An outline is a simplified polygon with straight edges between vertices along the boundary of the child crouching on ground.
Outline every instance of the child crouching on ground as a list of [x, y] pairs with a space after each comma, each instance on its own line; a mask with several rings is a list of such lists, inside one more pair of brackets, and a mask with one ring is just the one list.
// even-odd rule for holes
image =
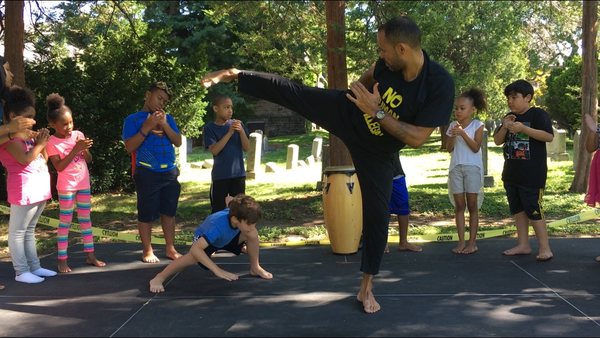
[[222, 269], [210, 259], [211, 255], [218, 250], [225, 250], [238, 255], [242, 252], [242, 247], [246, 244], [250, 265], [250, 274], [265, 279], [272, 279], [272, 274], [261, 267], [259, 263], [259, 240], [256, 225], [261, 217], [261, 210], [259, 204], [250, 196], [239, 194], [228, 203], [228, 208], [212, 214], [196, 229], [193, 243], [188, 253], [172, 262], [149, 282], [151, 292], [157, 293], [165, 291], [163, 283], [171, 276], [197, 263], [204, 268], [213, 272], [216, 276], [229, 281], [238, 280], [238, 275]]

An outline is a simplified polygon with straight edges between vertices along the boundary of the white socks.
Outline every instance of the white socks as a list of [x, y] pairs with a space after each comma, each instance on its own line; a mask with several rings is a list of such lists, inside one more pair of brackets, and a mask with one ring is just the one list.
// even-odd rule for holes
[[42, 277], [49, 277], [57, 275], [57, 272], [43, 268], [39, 268], [31, 272], [26, 272], [15, 277], [15, 281], [26, 283], [40, 283], [46, 279]]
[[44, 278], [37, 276], [30, 272], [26, 272], [24, 273], [16, 276], [15, 279], [16, 281], [26, 283], [39, 283], [45, 280]]
[[56, 276], [57, 274], [57, 272], [51, 270], [45, 269], [40, 267], [40, 268], [31, 272], [33, 274], [40, 277], [49, 277]]

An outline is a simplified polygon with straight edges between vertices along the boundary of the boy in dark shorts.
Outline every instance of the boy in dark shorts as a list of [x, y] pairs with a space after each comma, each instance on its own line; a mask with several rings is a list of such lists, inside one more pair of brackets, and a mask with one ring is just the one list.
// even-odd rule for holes
[[132, 155], [135, 163], [132, 169], [136, 189], [138, 230], [143, 249], [142, 256], [142, 261], [148, 263], [156, 263], [160, 260], [155, 256], [151, 243], [152, 222], [159, 219], [163, 230], [166, 247], [166, 256], [171, 259], [176, 259], [181, 256], [174, 247], [175, 223], [175, 217], [181, 188], [177, 178], [179, 174], [179, 170], [176, 164], [174, 147], [179, 147], [182, 142], [182, 137], [174, 119], [170, 114], [165, 113], [164, 109], [171, 96], [171, 92], [165, 82], [153, 82], [145, 93], [144, 105], [141, 110], [128, 116], [124, 121], [122, 136], [127, 152]]
[[195, 264], [213, 272], [218, 277], [229, 281], [238, 280], [238, 275], [222, 269], [211, 260], [210, 256], [218, 250], [225, 250], [237, 255], [241, 253], [245, 244], [250, 263], [250, 274], [265, 279], [272, 279], [273, 275], [261, 267], [259, 263], [259, 239], [256, 225], [261, 217], [261, 210], [259, 204], [250, 196], [239, 194], [229, 201], [228, 208], [211, 215], [195, 230], [194, 241], [188, 253], [173, 261], [149, 282], [150, 291], [155, 293], [164, 292], [164, 282], [171, 276]]
[[[539, 250], [536, 259], [540, 261], [550, 260], [553, 256], [549, 243], [548, 234], [542, 206], [542, 198], [547, 176], [547, 161], [546, 142], [553, 141], [553, 132], [551, 120], [547, 112], [540, 108], [530, 107], [534, 92], [533, 86], [525, 80], [518, 80], [506, 86], [504, 91], [510, 111], [503, 119], [502, 123], [496, 130], [494, 134], [494, 141], [496, 145], [504, 144], [503, 150], [505, 161], [502, 176], [509, 206], [510, 212], [514, 219], [517, 229], [517, 246], [502, 252], [507, 256], [531, 254], [532, 249], [529, 242], [528, 229], [529, 223], [533, 226], [539, 245]], [[529, 150], [521, 153], [514, 151], [518, 148]]]

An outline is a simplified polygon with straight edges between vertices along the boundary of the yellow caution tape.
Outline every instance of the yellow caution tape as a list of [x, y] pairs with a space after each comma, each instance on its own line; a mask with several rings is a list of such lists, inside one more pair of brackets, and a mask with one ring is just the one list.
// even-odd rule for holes
[[593, 219], [600, 217], [600, 209], [595, 208], [595, 209], [588, 210], [576, 215], [572, 216], [559, 220], [548, 223], [548, 227], [555, 227], [564, 225], [573, 224]]
[[[92, 234], [96, 236], [115, 239], [130, 242], [141, 242], [139, 234], [134, 234], [112, 230], [92, 227]], [[39, 219], [38, 224], [46, 225], [54, 228], [58, 228], [60, 220], [41, 215]], [[165, 244], [165, 239], [160, 237], [152, 236], [151, 241], [152, 244]], [[81, 233], [80, 225], [73, 222], [70, 227], [70, 231]], [[0, 211], [10, 215], [10, 208], [4, 205], [0, 205]], [[191, 244], [191, 242], [179, 241], [175, 241], [175, 244]]]
[[[92, 234], [96, 236], [131, 242], [141, 242], [139, 234], [132, 234], [124, 232], [94, 227], [92, 227]], [[555, 227], [564, 225], [573, 224], [600, 217], [600, 209], [588, 210], [576, 215], [570, 216], [560, 220], [549, 222], [548, 227]], [[268, 242], [260, 243], [260, 247], [285, 247], [330, 245], [328, 238], [323, 240], [301, 240], [282, 242]], [[408, 240], [414, 242], [445, 242], [458, 241], [458, 233], [451, 234], [434, 234], [412, 235], [408, 236]], [[512, 234], [517, 230], [516, 229], [502, 229], [478, 231], [477, 238], [481, 239], [504, 236]], [[59, 226], [59, 220], [42, 215], [37, 223], [56, 228]], [[151, 236], [151, 244], [165, 244], [165, 239], [160, 237]], [[79, 223], [71, 223], [70, 231], [81, 233], [81, 231]], [[391, 235], [387, 238], [389, 243], [399, 243], [399, 235]], [[192, 241], [174, 240], [175, 245], [191, 245]], [[10, 215], [10, 208], [0, 204], [0, 211]], [[465, 239], [469, 239], [469, 234], [465, 233]]]

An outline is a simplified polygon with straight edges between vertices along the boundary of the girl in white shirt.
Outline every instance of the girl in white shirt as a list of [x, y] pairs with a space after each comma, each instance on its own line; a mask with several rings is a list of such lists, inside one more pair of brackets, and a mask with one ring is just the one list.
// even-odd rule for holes
[[[448, 183], [449, 191], [453, 197], [455, 209], [455, 219], [459, 240], [457, 246], [451, 251], [462, 254], [471, 254], [477, 252], [476, 239], [479, 220], [478, 209], [483, 196], [483, 165], [481, 149], [484, 125], [481, 121], [473, 118], [474, 114], [487, 108], [484, 92], [476, 88], [472, 88], [462, 93], [455, 101], [455, 114], [456, 120], [451, 123], [447, 131], [448, 136], [447, 149], [451, 154]], [[465, 244], [465, 207], [469, 212], [469, 241]]]

